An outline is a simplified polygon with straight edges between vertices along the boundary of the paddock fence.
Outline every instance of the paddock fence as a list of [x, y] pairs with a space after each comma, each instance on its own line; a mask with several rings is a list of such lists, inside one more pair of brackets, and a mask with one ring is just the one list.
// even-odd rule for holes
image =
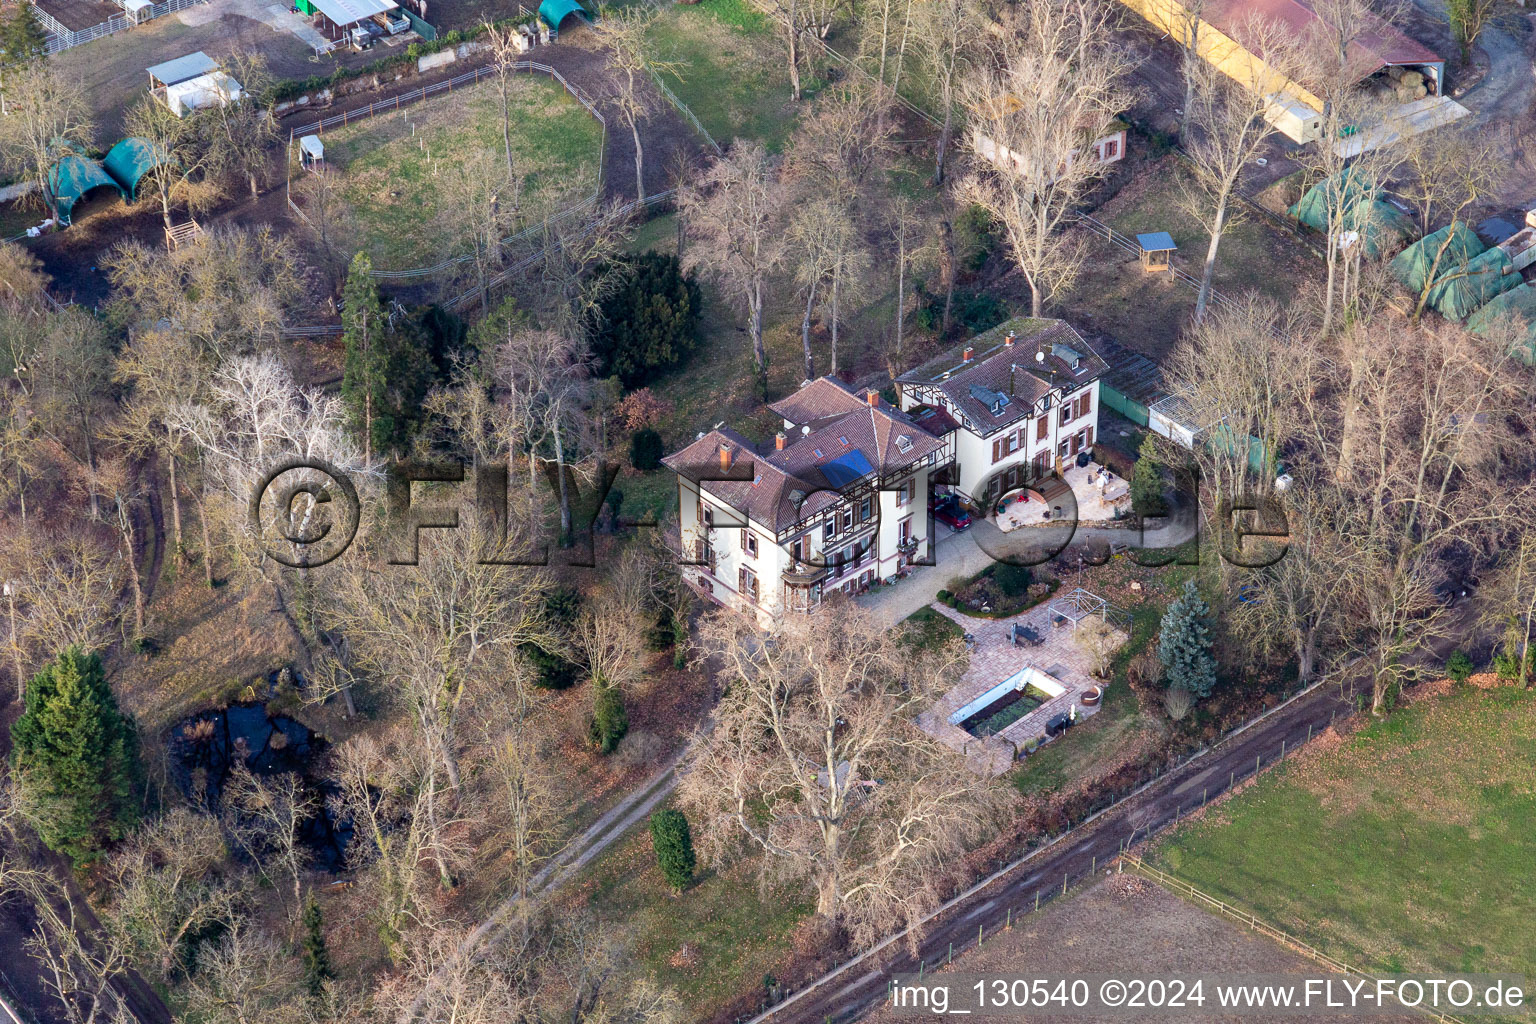
[[[1260, 919], [1252, 912], [1241, 910], [1177, 877], [1150, 865], [1137, 855], [1127, 853], [1120, 858], [1123, 865], [1179, 895], [1201, 906], [1248, 928], [1336, 973], [1361, 977], [1369, 975], [1319, 950], [1287, 932]], [[1460, 1018], [1419, 1007], [1409, 1007], [1442, 1024], [1466, 1024]]]
[[131, 17], [126, 13], [116, 14], [103, 22], [82, 30], [71, 30], [39, 7], [33, 7], [40, 23], [47, 32], [46, 53], [50, 55], [133, 27], [162, 16], [206, 3], [209, 0], [165, 0], [144, 9], [136, 17]]
[[692, 111], [664, 82], [653, 69], [651, 75], [652, 80], [663, 95], [672, 105], [692, 126], [695, 130], [708, 144], [717, 156], [723, 155], [723, 149], [703, 125]]
[[[291, 129], [289, 141], [289, 176], [284, 195], [289, 208], [307, 224], [312, 223], [292, 195], [292, 147], [299, 138], [308, 135], [322, 136], [324, 132], [379, 116], [389, 114], [436, 95], [447, 94], [498, 74], [498, 64], [486, 64], [453, 78], [333, 115], [300, 128]], [[590, 196], [543, 221], [531, 225], [502, 239], [498, 249], [515, 246], [543, 232], [550, 223], [562, 223], [595, 208], [601, 200], [603, 161], [606, 155], [608, 127], [604, 116], [590, 96], [580, 87], [570, 82], [556, 69], [538, 61], [515, 61], [510, 66], [514, 72], [523, 71], [548, 75], [597, 120], [602, 129], [597, 165], [599, 170], [596, 188]], [[396, 270], [373, 270], [370, 276], [375, 280], [407, 280], [431, 277], [463, 266], [475, 260], [474, 253], [446, 258], [429, 266]]]

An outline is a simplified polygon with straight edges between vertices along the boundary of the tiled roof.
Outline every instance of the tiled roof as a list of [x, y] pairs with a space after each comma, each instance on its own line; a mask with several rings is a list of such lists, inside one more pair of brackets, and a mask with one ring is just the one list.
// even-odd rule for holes
[[[944, 442], [886, 403], [874, 406], [833, 379], [823, 377], [769, 407], [800, 428], [786, 432], [784, 448], [759, 451], [741, 435], [727, 428], [713, 430], [663, 461], [673, 471], [701, 482], [701, 488], [714, 498], [748, 515], [755, 522], [778, 531], [837, 502], [837, 488], [822, 467], [838, 459], [841, 467], [833, 475], [846, 482], [846, 466], [859, 464], [845, 457], [856, 451], [878, 476], [889, 476], [943, 448]], [[721, 471], [721, 446], [726, 447], [733, 471]], [[741, 474], [741, 480], [712, 479], [734, 474]], [[744, 466], [752, 461], [751, 479], [747, 479]]]
[[[898, 383], [929, 386], [941, 392], [966, 425], [985, 438], [1029, 416], [1036, 401], [1057, 387], [1074, 390], [1091, 382], [1106, 369], [1103, 360], [1071, 326], [1063, 321], [1018, 318], [968, 340], [898, 378]], [[1005, 341], [1010, 330], [1017, 336], [1011, 346]], [[963, 358], [967, 347], [974, 351], [971, 360]]]

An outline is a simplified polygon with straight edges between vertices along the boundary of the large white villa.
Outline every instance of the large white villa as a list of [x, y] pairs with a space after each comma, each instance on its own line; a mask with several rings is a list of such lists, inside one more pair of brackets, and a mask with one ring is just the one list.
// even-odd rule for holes
[[807, 382], [794, 394], [769, 406], [783, 421], [771, 444], [759, 446], [729, 427], [717, 426], [663, 461], [678, 477], [680, 539], [691, 583], [723, 604], [768, 620], [791, 611], [813, 611], [833, 591], [861, 592], [877, 579], [890, 579], [914, 563], [932, 563], [937, 525], [929, 512], [929, 498], [952, 492], [961, 502], [983, 508], [1001, 494], [1063, 470], [1077, 454], [1092, 448], [1098, 408], [1097, 379], [1105, 365], [1073, 329], [1060, 320], [1016, 320], [984, 333], [897, 379], [899, 409], [871, 390], [856, 392], [830, 376]]

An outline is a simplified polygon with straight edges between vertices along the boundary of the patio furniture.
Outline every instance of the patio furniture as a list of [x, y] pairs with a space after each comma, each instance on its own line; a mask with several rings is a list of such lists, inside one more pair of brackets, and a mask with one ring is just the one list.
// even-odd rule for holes
[[1031, 626], [1022, 624], [1013, 624], [1011, 638], [1014, 646], [1039, 646], [1044, 642], [1044, 638]]

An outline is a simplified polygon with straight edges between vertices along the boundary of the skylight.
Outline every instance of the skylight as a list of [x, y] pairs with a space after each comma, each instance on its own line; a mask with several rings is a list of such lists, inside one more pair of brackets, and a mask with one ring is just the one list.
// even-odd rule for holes
[[823, 458], [823, 453], [820, 448], [813, 448], [813, 455], [817, 458]]

